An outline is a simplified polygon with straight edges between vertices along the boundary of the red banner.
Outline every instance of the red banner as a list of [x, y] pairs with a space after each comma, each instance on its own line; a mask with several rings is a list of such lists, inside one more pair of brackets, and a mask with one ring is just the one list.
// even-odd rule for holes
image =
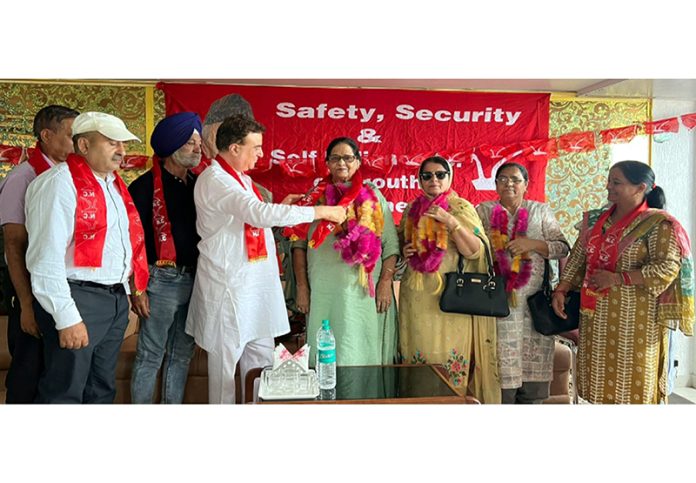
[[689, 130], [693, 129], [696, 125], [696, 113], [694, 113], [690, 114], [684, 115], [680, 117], [682, 124]]
[[15, 165], [19, 164], [22, 160], [28, 159], [29, 155], [26, 153], [25, 148], [21, 147], [17, 147], [2, 145], [0, 145], [0, 162], [6, 162]]
[[679, 122], [677, 116], [672, 118], [666, 119], [658, 121], [644, 123], [645, 129], [646, 134], [651, 134], [653, 135], [663, 133], [675, 133], [679, 131]]
[[603, 144], [617, 143], [627, 143], [632, 141], [638, 133], [639, 125], [629, 126], [620, 128], [610, 129], [600, 131], [600, 134]]
[[543, 150], [526, 147], [495, 153], [485, 153], [481, 146], [502, 146], [548, 138], [549, 94], [511, 94], [373, 89], [313, 88], [177, 84], [161, 83], [157, 86], [164, 91], [167, 115], [190, 110], [204, 118], [212, 102], [226, 94], [239, 93], [251, 104], [255, 118], [268, 128], [264, 136], [264, 157], [251, 174], [254, 180], [272, 191], [275, 199], [282, 199], [287, 193], [305, 193], [319, 176], [326, 173], [325, 150], [332, 138], [349, 135], [359, 143], [364, 177], [375, 183], [390, 203], [397, 220], [409, 201], [419, 193], [417, 166], [428, 156], [438, 154], [450, 159], [454, 168], [454, 190], [474, 204], [497, 197], [493, 180], [494, 169], [503, 162], [513, 158], [527, 167], [531, 175], [528, 198], [545, 201], [545, 171], [547, 160]]
[[579, 132], [562, 135], [558, 139], [558, 144], [560, 149], [567, 152], [575, 153], [591, 151], [595, 149], [594, 133], [591, 131], [587, 131], [583, 132]]

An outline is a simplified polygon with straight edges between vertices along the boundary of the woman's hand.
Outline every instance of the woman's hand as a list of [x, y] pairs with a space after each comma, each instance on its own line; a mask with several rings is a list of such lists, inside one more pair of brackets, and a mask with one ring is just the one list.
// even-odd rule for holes
[[512, 256], [517, 256], [526, 253], [534, 251], [537, 247], [538, 241], [524, 237], [520, 237], [522, 238], [517, 238], [508, 242], [505, 248], [509, 251]]
[[296, 307], [299, 312], [306, 315], [309, 311], [310, 301], [310, 291], [308, 286], [296, 286]]
[[417, 249], [414, 247], [412, 242], [408, 242], [410, 243], [405, 244], [402, 250], [402, 255], [403, 253], [404, 258], [408, 259], [416, 253]]
[[617, 285], [621, 285], [621, 276], [616, 273], [604, 270], [595, 270], [590, 277], [590, 285], [596, 290], [601, 291]]
[[440, 222], [445, 224], [450, 229], [454, 228], [458, 223], [455, 217], [442, 208], [438, 206], [431, 206], [424, 214]]
[[555, 291], [552, 296], [552, 307], [556, 315], [562, 319], [567, 319], [567, 315], [565, 312], [565, 305], [566, 293], [562, 292]]
[[389, 308], [391, 304], [392, 296], [392, 284], [391, 280], [379, 280], [376, 289], [376, 304], [378, 313], [382, 313], [386, 312]]

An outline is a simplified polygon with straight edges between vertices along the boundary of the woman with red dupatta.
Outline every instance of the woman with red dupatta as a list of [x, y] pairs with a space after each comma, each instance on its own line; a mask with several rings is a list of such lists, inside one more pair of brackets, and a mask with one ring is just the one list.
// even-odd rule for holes
[[623, 404], [630, 403], [658, 403], [667, 401], [668, 351], [669, 330], [679, 329], [687, 335], [692, 335], [694, 310], [692, 272], [693, 268], [688, 237], [679, 222], [662, 209], [665, 205], [664, 191], [655, 184], [655, 175], [650, 167], [638, 161], [623, 161], [610, 168], [607, 185], [609, 209], [585, 212], [579, 237], [574, 246], [553, 297], [553, 309], [560, 316], [565, 318], [564, 305], [566, 293], [573, 289], [581, 291], [581, 310], [578, 367], [578, 395], [591, 403]]
[[[327, 149], [326, 160], [330, 174], [315, 187], [299, 204], [346, 206], [348, 215], [342, 226], [320, 222], [293, 228], [285, 232], [293, 241], [293, 264], [297, 285], [297, 309], [307, 315], [307, 340], [313, 346], [323, 319], [329, 319], [336, 339], [336, 359], [339, 366], [392, 364], [395, 360], [397, 343], [396, 310], [392, 283], [398, 251], [398, 240], [392, 216], [386, 201], [377, 188], [371, 183], [363, 181], [360, 169], [360, 153], [357, 143], [347, 136], [331, 140]], [[338, 380], [339, 386], [346, 381]]]

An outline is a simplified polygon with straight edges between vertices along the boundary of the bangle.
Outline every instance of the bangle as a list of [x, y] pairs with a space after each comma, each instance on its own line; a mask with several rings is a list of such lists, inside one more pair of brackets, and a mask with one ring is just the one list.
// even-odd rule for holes
[[623, 272], [621, 272], [621, 277], [623, 284], [623, 285], [628, 286], [633, 285], [632, 281], [630, 277], [629, 272], [625, 271]]
[[450, 229], [450, 233], [454, 233], [459, 230], [463, 228], [461, 224], [457, 223], [454, 228]]

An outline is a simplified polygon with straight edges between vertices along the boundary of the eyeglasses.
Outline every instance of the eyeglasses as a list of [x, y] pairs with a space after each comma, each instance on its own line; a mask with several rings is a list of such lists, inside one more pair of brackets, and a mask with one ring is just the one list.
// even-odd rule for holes
[[496, 179], [496, 183], [504, 185], [508, 184], [508, 182], [512, 182], [515, 186], [525, 181], [524, 179], [515, 177], [508, 178], [507, 176], [501, 176]]
[[344, 156], [336, 155], [332, 155], [328, 157], [327, 161], [331, 163], [338, 163], [343, 160], [346, 164], [350, 164], [354, 162], [357, 158], [353, 155], [342, 155]]
[[438, 180], [443, 180], [450, 174], [446, 171], [437, 171], [435, 172], [423, 172], [420, 174], [420, 178], [424, 181], [428, 181], [432, 179], [434, 175]]

